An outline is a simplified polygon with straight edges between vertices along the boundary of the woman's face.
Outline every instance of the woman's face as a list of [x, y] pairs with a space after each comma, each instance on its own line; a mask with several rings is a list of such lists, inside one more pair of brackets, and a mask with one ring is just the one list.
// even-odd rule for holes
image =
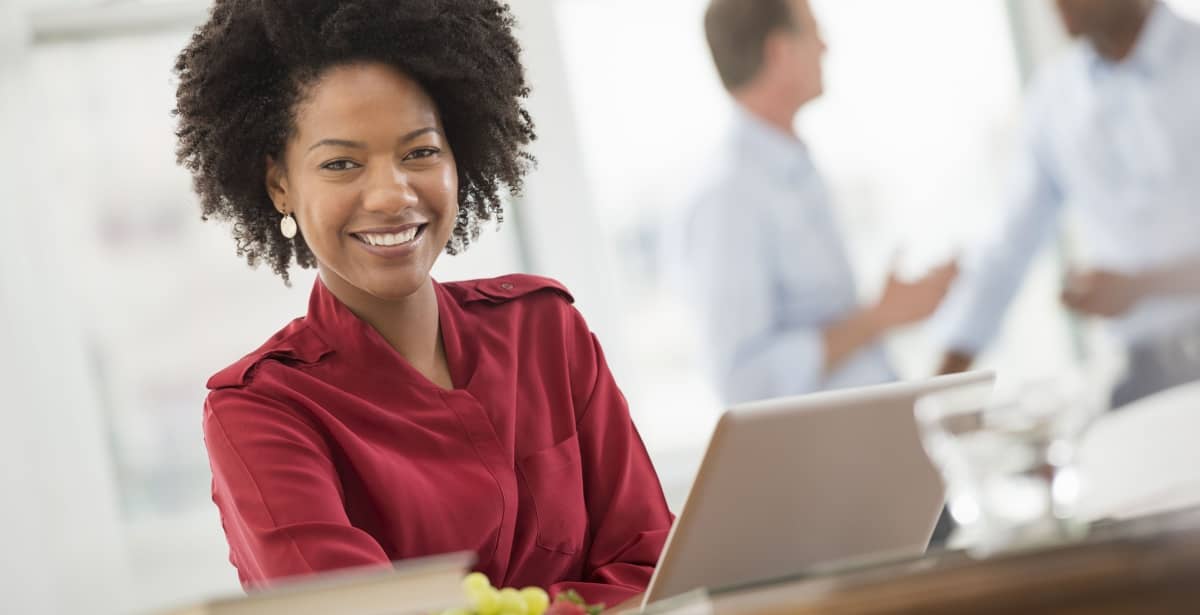
[[418, 83], [391, 67], [376, 63], [359, 63], [330, 68], [318, 78], [296, 110], [294, 132], [286, 145], [282, 161], [268, 160], [267, 188], [278, 210], [291, 212], [317, 261], [322, 280], [340, 299], [395, 300], [410, 296], [427, 283], [429, 271], [445, 247], [456, 224], [458, 187], [456, 166], [435, 105]]

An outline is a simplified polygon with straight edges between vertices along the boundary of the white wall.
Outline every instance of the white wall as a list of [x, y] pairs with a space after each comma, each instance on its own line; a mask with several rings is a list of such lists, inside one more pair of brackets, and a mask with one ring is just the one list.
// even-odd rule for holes
[[41, 199], [41, 186], [68, 180], [53, 163], [57, 152], [46, 149], [42, 125], [35, 120], [40, 102], [30, 74], [22, 8], [30, 3], [11, 1], [0, 7], [0, 132], [6, 143], [0, 150], [0, 323], [0, 392], [4, 429], [0, 429], [0, 493], [6, 494], [0, 509], [0, 525], [6, 533], [0, 556], [0, 593], [7, 613], [115, 613], [124, 603], [128, 580], [120, 533], [109, 448], [98, 410], [80, 332], [80, 320], [87, 317], [68, 302], [64, 283], [73, 273], [74, 263], [62, 260], [53, 239], [56, 230], [45, 215], [50, 209], [70, 210], [77, 204]]
[[1177, 10], [1181, 14], [1194, 21], [1200, 21], [1200, 0], [1167, 0], [1167, 3]]

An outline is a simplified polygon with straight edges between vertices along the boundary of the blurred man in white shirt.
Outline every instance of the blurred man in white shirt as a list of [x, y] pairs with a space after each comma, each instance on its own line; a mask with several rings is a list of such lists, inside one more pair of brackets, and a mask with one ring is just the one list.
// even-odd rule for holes
[[922, 320], [935, 311], [956, 273], [955, 265], [944, 265], [917, 282], [891, 277], [877, 303], [859, 304], [853, 273], [831, 211], [829, 192], [792, 124], [800, 108], [823, 93], [821, 59], [826, 48], [807, 0], [712, 0], [705, 18], [706, 34], [719, 75], [736, 104], [732, 133], [724, 142], [715, 169], [691, 199], [684, 225], [685, 273], [710, 343], [719, 391], [726, 403], [806, 393], [824, 389], [875, 384], [896, 379], [880, 342], [890, 330]]
[[1157, 391], [1200, 378], [1200, 27], [1155, 0], [1057, 0], [1057, 7], [1070, 34], [1081, 39], [1067, 54], [1041, 72], [1030, 89], [1023, 150], [1013, 179], [1006, 221], [969, 261], [948, 313], [949, 348], [942, 367], [945, 372], [962, 371], [994, 336], [1033, 256], [1053, 231], [1063, 210], [1076, 216], [1083, 253], [1066, 280], [1062, 299], [1066, 307], [1081, 315], [1104, 318], [1129, 351], [1129, 374], [1112, 396], [1114, 408]]

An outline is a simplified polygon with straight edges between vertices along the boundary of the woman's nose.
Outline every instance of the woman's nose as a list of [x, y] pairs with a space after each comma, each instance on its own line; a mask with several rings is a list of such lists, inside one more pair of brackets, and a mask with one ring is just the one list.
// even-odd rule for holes
[[392, 166], [386, 168], [380, 168], [375, 172], [370, 174], [369, 184], [364, 200], [364, 207], [369, 210], [384, 213], [396, 213], [417, 204], [418, 197], [405, 170]]

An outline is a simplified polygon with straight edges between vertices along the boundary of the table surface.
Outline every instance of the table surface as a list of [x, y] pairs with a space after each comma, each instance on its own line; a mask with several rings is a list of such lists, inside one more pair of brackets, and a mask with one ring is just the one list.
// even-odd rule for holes
[[1057, 613], [1200, 613], [1200, 507], [1130, 520], [1096, 522], [1086, 541], [976, 560], [957, 550], [931, 554], [923, 558], [712, 592], [708, 606], [713, 614], [757, 615], [830, 613], [870, 615], [901, 614], [1017, 613], [1028, 614]]

